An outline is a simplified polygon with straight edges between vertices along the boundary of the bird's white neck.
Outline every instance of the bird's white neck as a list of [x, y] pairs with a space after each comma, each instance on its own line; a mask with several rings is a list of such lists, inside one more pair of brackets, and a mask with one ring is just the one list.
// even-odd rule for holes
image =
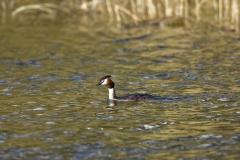
[[114, 100], [116, 96], [114, 88], [108, 88], [109, 92], [109, 98], [110, 100]]

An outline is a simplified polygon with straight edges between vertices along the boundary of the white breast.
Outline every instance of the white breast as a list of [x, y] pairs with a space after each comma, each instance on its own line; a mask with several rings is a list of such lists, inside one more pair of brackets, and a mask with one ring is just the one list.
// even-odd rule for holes
[[109, 92], [109, 98], [110, 100], [114, 100], [115, 96], [115, 92], [114, 88], [108, 88]]

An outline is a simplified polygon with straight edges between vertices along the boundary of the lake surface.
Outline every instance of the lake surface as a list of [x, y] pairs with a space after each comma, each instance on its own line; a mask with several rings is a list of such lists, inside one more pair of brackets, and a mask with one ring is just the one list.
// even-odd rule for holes
[[[125, 159], [177, 159], [181, 160], [194, 159], [240, 159], [240, 37], [235, 33], [220, 32], [213, 28], [170, 28], [160, 29], [155, 27], [137, 28], [126, 30], [119, 30], [108, 27], [92, 26], [85, 26], [69, 23], [65, 25], [52, 22], [39, 22], [35, 24], [16, 24], [0, 26], [0, 67], [1, 71], [0, 82], [0, 159]], [[95, 85], [101, 77], [111, 74], [118, 95], [141, 92], [154, 94], [165, 97], [183, 97], [176, 101], [147, 101], [124, 103], [119, 103], [115, 106], [109, 106], [107, 88], [103, 86], [96, 87]]]

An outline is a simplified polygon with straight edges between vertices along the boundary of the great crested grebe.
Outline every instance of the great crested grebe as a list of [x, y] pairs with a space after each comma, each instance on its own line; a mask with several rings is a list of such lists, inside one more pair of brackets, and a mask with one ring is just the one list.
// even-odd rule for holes
[[129, 94], [121, 97], [117, 97], [116, 94], [114, 87], [114, 82], [110, 79], [111, 75], [107, 75], [107, 76], [102, 77], [96, 85], [96, 86], [103, 85], [107, 86], [109, 91], [109, 100], [118, 101], [138, 101], [142, 100], [151, 99], [155, 97], [155, 95], [143, 93]]

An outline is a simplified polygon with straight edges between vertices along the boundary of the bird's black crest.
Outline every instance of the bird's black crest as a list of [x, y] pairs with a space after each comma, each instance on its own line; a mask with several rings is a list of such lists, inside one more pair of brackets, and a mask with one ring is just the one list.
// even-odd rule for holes
[[111, 75], [107, 75], [103, 77], [100, 79], [100, 81], [111, 77]]

